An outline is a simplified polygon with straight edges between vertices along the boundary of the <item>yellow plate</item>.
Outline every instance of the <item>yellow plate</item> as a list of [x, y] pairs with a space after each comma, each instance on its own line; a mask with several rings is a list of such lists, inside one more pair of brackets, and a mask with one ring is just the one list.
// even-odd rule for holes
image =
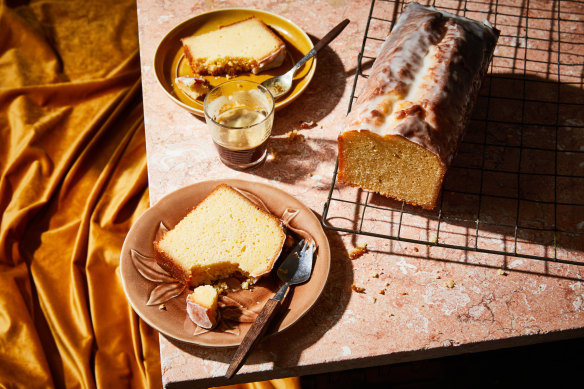
[[[269, 12], [249, 9], [222, 9], [201, 14], [181, 23], [171, 30], [161, 41], [155, 53], [154, 60], [154, 66], [155, 74], [159, 84], [170, 98], [180, 106], [192, 113], [203, 117], [203, 97], [195, 100], [188, 97], [177, 88], [173, 80], [178, 76], [192, 76], [193, 74], [184, 56], [180, 39], [187, 36], [203, 34], [210, 31], [218, 29], [220, 25], [225, 25], [254, 16], [261, 20], [276, 31], [285, 43], [288, 52], [287, 57], [280, 67], [256, 74], [248, 73], [240, 75], [231, 79], [251, 80], [260, 83], [266, 79], [286, 73], [299, 60], [314, 47], [312, 42], [306, 33], [295, 24], [289, 20]], [[277, 100], [275, 106], [276, 110], [285, 107], [297, 98], [306, 88], [310, 82], [315, 72], [317, 60], [314, 56], [295, 74], [291, 92]], [[227, 81], [227, 77], [205, 76], [213, 87]]]

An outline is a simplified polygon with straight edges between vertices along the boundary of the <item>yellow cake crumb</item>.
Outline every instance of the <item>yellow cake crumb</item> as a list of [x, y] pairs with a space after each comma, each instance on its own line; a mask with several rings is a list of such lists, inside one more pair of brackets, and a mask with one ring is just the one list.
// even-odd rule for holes
[[379, 278], [379, 273], [377, 272], [371, 272], [369, 276], [372, 278]]
[[352, 284], [351, 287], [352, 290], [358, 293], [363, 293], [365, 292], [365, 288], [358, 286], [354, 284]]
[[267, 157], [267, 161], [274, 161], [278, 158], [278, 154], [274, 149], [270, 147], [268, 151]]
[[218, 293], [221, 293], [230, 289], [228, 284], [224, 281], [223, 281], [213, 285], [215, 289], [216, 289]]
[[203, 78], [199, 77], [175, 77], [175, 83], [182, 92], [189, 97], [194, 100], [196, 100], [200, 97], [202, 97], [207, 94], [210, 90], [210, 85], [209, 81]]
[[443, 284], [448, 288], [452, 288], [456, 285], [455, 281], [451, 279], [451, 280], [448, 281]]
[[288, 139], [288, 140], [292, 142], [297, 140], [301, 142], [302, 142], [305, 140], [303, 135], [298, 132], [298, 130], [292, 130], [285, 134], [285, 135]]
[[498, 269], [497, 274], [498, 272], [498, 275], [506, 276], [508, 274], [502, 269]]
[[161, 311], [166, 311], [167, 309], [165, 304], [160, 304], [158, 308]]
[[367, 243], [363, 243], [358, 245], [352, 249], [349, 250], [349, 256], [351, 259], [355, 259], [361, 256], [367, 252]]

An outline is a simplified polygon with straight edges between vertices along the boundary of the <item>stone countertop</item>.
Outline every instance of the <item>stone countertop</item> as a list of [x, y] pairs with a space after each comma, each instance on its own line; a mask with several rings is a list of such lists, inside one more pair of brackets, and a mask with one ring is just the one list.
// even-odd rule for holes
[[[565, 198], [567, 191], [583, 189], [584, 158], [580, 149], [569, 149], [584, 139], [581, 72], [584, 49], [577, 39], [584, 31], [583, 5], [570, 2], [558, 24], [556, 4], [534, 0], [526, 11], [518, 0], [497, 8], [479, 0], [467, 4], [467, 17], [490, 20], [502, 31], [490, 78], [482, 90], [471, 124], [478, 129], [468, 136], [447, 178], [444, 205], [453, 204], [472, 221], [480, 214], [485, 224], [443, 223], [438, 237], [433, 231], [433, 220], [414, 213], [402, 221], [402, 236], [429, 241], [428, 245], [327, 230], [332, 255], [330, 276], [321, 298], [298, 323], [260, 343], [237, 375], [230, 382], [222, 378], [235, 348], [211, 348], [179, 343], [161, 335], [160, 345], [163, 385], [170, 387], [204, 387], [386, 364], [581, 336], [584, 325], [584, 267], [518, 257], [511, 254], [544, 255], [584, 262], [581, 238], [584, 216], [582, 199]], [[336, 137], [346, 115], [370, 7], [370, 1], [186, 1], [137, 0], [150, 196], [152, 205], [172, 191], [195, 182], [221, 178], [235, 178], [266, 183], [292, 194], [320, 216], [332, 182], [336, 156]], [[315, 42], [345, 17], [352, 21], [340, 36], [318, 54], [318, 67], [309, 88], [294, 103], [276, 113], [270, 146], [271, 157], [261, 168], [242, 173], [227, 168], [219, 160], [203, 120], [184, 111], [164, 94], [155, 77], [152, 64], [156, 47], [165, 34], [183, 20], [206, 11], [230, 7], [255, 8], [272, 12], [296, 22]], [[360, 222], [360, 206], [353, 204], [366, 194], [336, 183], [333, 197], [352, 201], [331, 206], [328, 222], [342, 228], [352, 228]], [[387, 29], [387, 22], [399, 8], [394, 2], [379, 2], [374, 12], [363, 62], [370, 62]], [[432, 246], [439, 239], [463, 240], [465, 245], [485, 242], [485, 247], [509, 252], [509, 256]], [[370, 208], [364, 228], [372, 232], [395, 227], [395, 214]], [[367, 253], [352, 261], [347, 253], [360, 243], [367, 243]], [[553, 134], [552, 151], [544, 144], [548, 136], [526, 136], [550, 127]], [[557, 162], [552, 174], [540, 165], [547, 158]], [[528, 212], [527, 225], [516, 228], [507, 219], [522, 220]], [[547, 225], [557, 223], [551, 249]], [[471, 173], [460, 168], [478, 163], [484, 169]], [[304, 139], [291, 140], [286, 133], [297, 129]], [[298, 126], [302, 121], [314, 121], [317, 126], [304, 130]], [[459, 2], [438, 1], [437, 6], [455, 6]], [[542, 196], [551, 184], [552, 201]], [[480, 173], [480, 189], [471, 189]], [[352, 290], [352, 284], [364, 288], [362, 294]], [[498, 195], [507, 190], [520, 195], [511, 196]], [[543, 117], [548, 110], [553, 118]], [[376, 204], [385, 201], [374, 197]]]

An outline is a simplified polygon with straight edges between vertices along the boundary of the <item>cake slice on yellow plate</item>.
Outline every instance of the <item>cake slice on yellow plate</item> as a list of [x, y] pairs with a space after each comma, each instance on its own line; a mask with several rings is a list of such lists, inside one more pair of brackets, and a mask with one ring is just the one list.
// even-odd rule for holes
[[223, 26], [216, 30], [200, 35], [188, 37], [181, 39], [185, 55], [194, 73], [200, 75], [235, 75], [246, 72], [257, 73], [280, 66], [286, 57], [286, 47], [284, 42], [266, 25], [254, 16], [247, 19]]

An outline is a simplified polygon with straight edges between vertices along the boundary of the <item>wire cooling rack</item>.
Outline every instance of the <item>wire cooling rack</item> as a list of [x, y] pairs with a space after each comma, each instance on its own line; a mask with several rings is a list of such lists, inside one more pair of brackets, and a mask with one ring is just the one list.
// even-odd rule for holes
[[[435, 246], [578, 265], [584, 264], [584, 3], [566, 0], [554, 1], [519, 0], [493, 1], [436, 1], [425, 4], [476, 20], [489, 20], [501, 33], [489, 73], [484, 81], [467, 131], [443, 184], [440, 205], [435, 211], [427, 211], [360, 189], [347, 187], [337, 182], [337, 164], [321, 220], [324, 227], [332, 230]], [[405, 2], [372, 0], [348, 110], [356, 99], [368, 76], [368, 72], [379, 48], [392, 28], [403, 8]]]

